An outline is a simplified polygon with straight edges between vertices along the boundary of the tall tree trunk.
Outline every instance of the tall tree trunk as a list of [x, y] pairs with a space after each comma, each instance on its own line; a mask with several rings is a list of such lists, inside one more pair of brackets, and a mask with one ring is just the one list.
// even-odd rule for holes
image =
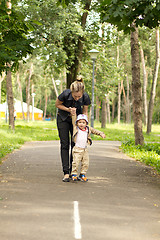
[[101, 111], [102, 117], [101, 124], [101, 128], [105, 128], [106, 126], [106, 99], [103, 99], [102, 104], [102, 113]]
[[[79, 36], [79, 37], [77, 45], [77, 49], [75, 51], [75, 59], [73, 65], [68, 69], [67, 78], [67, 88], [69, 88], [71, 83], [75, 81], [78, 73], [80, 69], [80, 63], [82, 59], [83, 48], [83, 44], [84, 38], [83, 36]], [[81, 25], [83, 30], [85, 30], [87, 17], [90, 9], [91, 1], [93, 0], [87, 0], [84, 7], [83, 12], [81, 19]]]
[[159, 47], [159, 29], [157, 29], [156, 32], [156, 59], [154, 72], [153, 77], [152, 86], [150, 96], [150, 98], [148, 111], [148, 115], [147, 132], [149, 134], [151, 132], [152, 120], [154, 104], [154, 102], [156, 94], [156, 88], [158, 75], [159, 65], [160, 58]]
[[0, 105], [1, 103], [1, 92], [2, 90], [1, 89], [2, 83], [6, 75], [3, 71], [2, 76], [0, 74]]
[[107, 106], [107, 111], [106, 109], [108, 118], [108, 123], [110, 124], [111, 121], [110, 116], [110, 107], [109, 100], [109, 96], [108, 95], [110, 94], [107, 94], [106, 100]]
[[29, 75], [27, 87], [27, 119], [28, 123], [30, 119], [30, 113], [29, 109], [30, 101], [30, 86], [31, 78], [33, 71], [33, 63], [31, 63], [31, 66], [29, 71]]
[[[117, 118], [118, 124], [120, 124], [120, 120], [121, 110], [121, 90], [120, 81], [118, 81], [118, 117]], [[117, 68], [119, 68], [119, 37], [118, 35], [118, 39], [117, 52]]]
[[127, 104], [126, 95], [123, 83], [123, 79], [121, 82], [121, 91], [123, 91], [124, 107], [124, 121], [126, 121], [127, 117]]
[[60, 74], [60, 94], [63, 90], [62, 91], [63, 86], [63, 77], [61, 73]]
[[116, 98], [115, 96], [112, 102], [112, 123], [114, 121], [115, 109]]
[[[107, 117], [107, 108], [106, 104], [107, 104], [105, 93], [104, 93], [102, 97], [103, 97], [102, 104], [101, 119], [101, 127], [104, 128], [106, 127]], [[101, 43], [103, 54], [105, 54], [105, 45], [104, 40], [105, 36], [104, 31], [104, 24], [102, 23], [101, 27], [102, 35], [101, 39]], [[103, 85], [105, 85], [105, 79], [103, 82]], [[97, 91], [98, 93], [98, 88]]]
[[118, 117], [117, 121], [118, 119], [118, 124], [120, 124], [120, 120], [121, 110], [121, 91], [120, 80], [118, 83]]
[[144, 114], [144, 125], [147, 125], [147, 76], [145, 64], [144, 53], [142, 46], [143, 45], [140, 45], [141, 61], [142, 61], [143, 77], [143, 98]]
[[25, 118], [23, 106], [23, 97], [21, 83], [19, 77], [19, 72], [17, 72], [17, 81], [19, 88], [20, 95], [21, 103], [22, 112], [23, 120], [25, 120]]
[[[12, 86], [11, 71], [10, 69], [11, 67], [9, 63], [7, 63], [7, 68], [8, 66], [6, 81], [7, 85], [6, 83], [7, 89], [7, 100], [8, 104], [9, 116], [9, 127], [13, 130], [15, 129], [14, 118], [14, 100]], [[8, 15], [12, 14], [11, 13], [11, 0], [7, 0], [9, 1], [6, 1], [6, 5], [9, 10], [8, 11]]]
[[131, 117], [130, 104], [130, 100], [129, 96], [130, 88], [129, 83], [128, 74], [126, 74], [127, 89], [127, 103], [126, 118], [126, 122], [129, 123], [131, 122]]
[[96, 120], [99, 121], [100, 105], [101, 103], [99, 100], [97, 96], [96, 97]]
[[44, 121], [46, 119], [46, 115], [47, 105], [48, 98], [47, 93], [47, 89], [45, 89], [45, 106], [44, 117]]
[[134, 24], [131, 25], [134, 27], [135, 31], [131, 32], [131, 49], [132, 67], [132, 84], [133, 102], [133, 110], [134, 128], [135, 140], [135, 144], [138, 145], [138, 144], [143, 145], [144, 141], [144, 139], [142, 129], [142, 96], [140, 76], [140, 71], [139, 52], [138, 33], [138, 29], [136, 28]]
[[6, 81], [7, 85], [6, 83], [7, 87], [7, 99], [9, 114], [9, 127], [13, 130], [15, 129], [14, 118], [14, 100], [12, 86], [11, 72], [10, 68], [7, 72]]
[[52, 76], [52, 82], [54, 87], [55, 93], [57, 98], [59, 94], [58, 93], [58, 92], [54, 78]]

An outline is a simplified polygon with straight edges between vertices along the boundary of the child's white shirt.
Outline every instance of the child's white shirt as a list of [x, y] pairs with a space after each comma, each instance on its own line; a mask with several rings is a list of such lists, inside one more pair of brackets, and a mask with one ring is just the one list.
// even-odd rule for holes
[[84, 130], [82, 130], [78, 128], [77, 136], [75, 146], [81, 148], [86, 148], [87, 146], [87, 141], [88, 129], [87, 128]]

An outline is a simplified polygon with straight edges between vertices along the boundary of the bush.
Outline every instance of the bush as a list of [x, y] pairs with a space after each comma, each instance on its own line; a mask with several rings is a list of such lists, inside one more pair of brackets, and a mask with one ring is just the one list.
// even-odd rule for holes
[[124, 142], [123, 142], [121, 146], [121, 147], [123, 151], [124, 152], [131, 157], [132, 157], [144, 163], [153, 167], [159, 172], [160, 172], [160, 144], [158, 143], [146, 143], [143, 145], [135, 145], [133, 141], [134, 140], [128, 140]]

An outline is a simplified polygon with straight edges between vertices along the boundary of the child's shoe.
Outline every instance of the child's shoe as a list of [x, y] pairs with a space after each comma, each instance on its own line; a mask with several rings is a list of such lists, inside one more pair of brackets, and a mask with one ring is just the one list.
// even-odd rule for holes
[[79, 180], [83, 182], [87, 182], [88, 181], [87, 177], [83, 174], [80, 174], [78, 180]]
[[72, 177], [72, 181], [78, 181], [77, 175], [73, 174]]

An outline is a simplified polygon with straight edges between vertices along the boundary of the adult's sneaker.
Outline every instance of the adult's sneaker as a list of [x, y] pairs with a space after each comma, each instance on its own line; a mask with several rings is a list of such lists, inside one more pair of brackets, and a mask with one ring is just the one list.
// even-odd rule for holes
[[69, 176], [69, 174], [65, 174], [63, 179], [61, 180], [64, 182], [69, 182], [70, 181]]

